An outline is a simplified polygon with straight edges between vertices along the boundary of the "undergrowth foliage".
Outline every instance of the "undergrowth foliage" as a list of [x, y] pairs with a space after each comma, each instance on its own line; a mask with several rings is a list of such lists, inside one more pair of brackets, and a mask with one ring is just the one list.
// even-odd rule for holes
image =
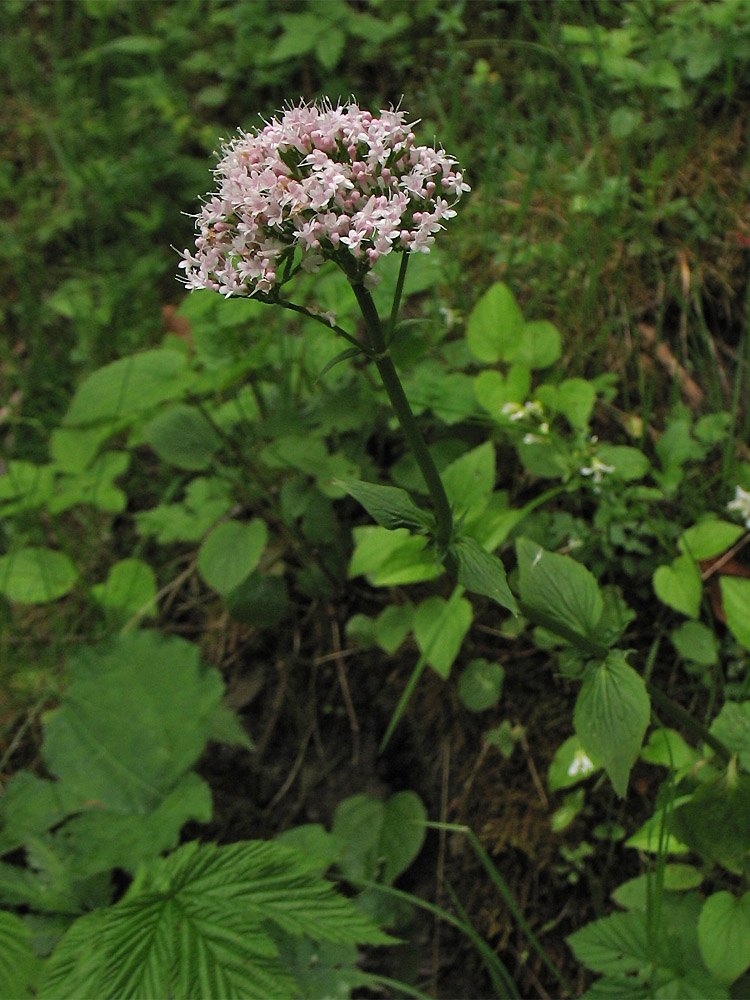
[[[550, 827], [559, 833], [587, 823], [593, 798], [606, 794], [628, 805], [652, 786], [648, 820], [633, 830], [611, 821], [586, 834], [643, 861], [641, 873], [612, 890], [612, 906], [566, 937], [572, 959], [595, 977], [585, 997], [735, 997], [750, 984], [750, 827], [750, 577], [741, 557], [750, 531], [750, 465], [737, 433], [746, 377], [741, 364], [722, 406], [671, 405], [657, 429], [653, 414], [623, 413], [617, 376], [568, 374], [559, 324], [530, 314], [507, 281], [489, 279], [459, 317], [431, 296], [453, 263], [434, 239], [470, 190], [457, 161], [438, 146], [420, 145], [404, 111], [366, 112], [355, 101], [300, 103], [223, 147], [218, 188], [198, 214], [196, 248], [180, 254], [190, 293], [162, 342], [118, 358], [84, 375], [44, 440], [44, 454], [9, 457], [0, 480], [0, 517], [7, 526], [0, 558], [0, 589], [10, 623], [83, 622], [85, 637], [69, 655], [50, 710], [41, 717], [41, 766], [16, 768], [0, 800], [0, 995], [23, 997], [320, 997], [388, 987], [422, 997], [419, 987], [362, 970], [361, 947], [394, 945], [420, 905], [454, 924], [476, 947], [498, 996], [520, 995], [512, 975], [455, 902], [453, 914], [407, 896], [394, 885], [417, 858], [430, 825], [465, 836], [525, 940], [565, 996], [575, 992], [541, 934], [534, 931], [477, 838], [460, 826], [431, 823], [415, 791], [349, 796], [338, 803], [330, 825], [304, 823], [275, 838], [222, 845], [182, 839], [184, 825], [209, 822], [212, 792], [195, 767], [210, 740], [252, 754], [253, 742], [224, 700], [224, 680], [193, 642], [169, 634], [172, 597], [188, 586], [224, 621], [259, 635], [283, 629], [310, 600], [335, 603], [355, 579], [382, 593], [380, 613], [353, 612], [345, 626], [351, 652], [374, 650], [409, 661], [412, 673], [380, 739], [385, 751], [425, 670], [452, 684], [467, 711], [494, 714], [484, 731], [484, 748], [510, 757], [524, 737], [523, 727], [496, 716], [514, 659], [468, 655], [476, 626], [547, 657], [551, 681], [571, 692], [569, 734], [549, 765]], [[693, 37], [678, 6], [666, 18], [671, 50], [648, 44], [638, 16], [616, 30], [576, 23], [557, 25], [569, 65], [591, 69], [617, 100], [607, 127], [620, 143], [648, 120], [654, 95], [677, 113], [722, 64], [728, 73], [750, 60], [745, 16], [733, 8], [744, 31], [722, 63], [714, 42], [736, 22], [701, 7], [702, 32]], [[348, 39], [404, 28], [375, 16], [363, 21], [336, 2], [320, 24], [302, 11], [283, 15], [275, 59], [302, 57], [335, 67]], [[579, 177], [574, 211], [599, 219], [634, 194], [604, 180], [593, 196]], [[587, 839], [562, 851], [557, 875], [575, 885], [592, 850]], [[695, 694], [689, 711], [675, 695], [676, 677]], [[472, 86], [489, 86], [486, 70], [476, 63]], [[633, 771], [650, 777], [634, 792]]]

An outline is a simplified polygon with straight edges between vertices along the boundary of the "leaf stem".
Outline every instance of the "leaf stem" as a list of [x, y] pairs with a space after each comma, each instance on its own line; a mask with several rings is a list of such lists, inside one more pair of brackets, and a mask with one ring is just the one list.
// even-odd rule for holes
[[371, 295], [362, 284], [351, 284], [364, 319], [373, 356], [384, 386], [400, 425], [421, 471], [431, 497], [436, 517], [436, 542], [441, 555], [445, 552], [451, 540], [453, 532], [453, 520], [450, 505], [441, 479], [406, 396], [399, 377], [388, 351], [379, 316]]

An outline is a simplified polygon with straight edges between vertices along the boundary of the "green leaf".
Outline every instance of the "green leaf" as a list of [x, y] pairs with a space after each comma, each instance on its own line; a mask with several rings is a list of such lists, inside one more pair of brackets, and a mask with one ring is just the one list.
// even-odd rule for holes
[[564, 380], [558, 387], [555, 408], [564, 415], [573, 429], [587, 429], [592, 414], [596, 398], [596, 393], [593, 385], [589, 381], [579, 378], [570, 378]]
[[350, 480], [334, 480], [334, 485], [339, 486], [360, 503], [377, 522], [381, 526], [390, 530], [401, 528], [419, 530], [431, 526], [432, 518], [417, 506], [405, 490], [395, 487]]
[[122, 417], [133, 417], [163, 401], [181, 396], [189, 384], [185, 355], [173, 350], [155, 349], [117, 360], [99, 369], [86, 378], [78, 388], [63, 421], [65, 427], [87, 424]]
[[454, 513], [458, 518], [462, 515], [472, 518], [486, 506], [487, 500], [493, 489], [495, 480], [495, 451], [493, 441], [488, 441], [483, 444], [462, 455], [443, 470], [441, 476], [444, 487]]
[[641, 751], [641, 758], [648, 763], [667, 767], [677, 772], [695, 766], [701, 758], [699, 752], [689, 746], [677, 731], [669, 728], [660, 727], [652, 730], [648, 742]]
[[223, 595], [229, 594], [245, 580], [255, 568], [265, 548], [267, 539], [267, 531], [265, 523], [257, 517], [247, 523], [231, 520], [217, 525], [205, 539], [198, 552], [198, 568], [206, 583]]
[[585, 751], [605, 768], [618, 795], [625, 796], [630, 771], [639, 753], [650, 715], [650, 701], [643, 680], [625, 661], [625, 654], [618, 650], [611, 650], [605, 661], [588, 667], [574, 710], [574, 725]]
[[457, 574], [458, 582], [471, 592], [488, 596], [503, 607], [508, 609], [514, 614], [518, 614], [518, 605], [507, 583], [504, 565], [498, 557], [486, 551], [480, 544], [470, 537], [461, 537], [448, 549], [456, 561], [458, 569]]
[[738, 754], [740, 763], [745, 770], [750, 771], [750, 702], [746, 701], [740, 703], [727, 700], [711, 725], [710, 732], [725, 745], [730, 752]]
[[520, 335], [516, 343], [505, 350], [502, 356], [504, 360], [527, 366], [532, 369], [540, 369], [548, 367], [560, 358], [562, 352], [560, 334], [553, 324], [545, 320], [538, 320], [524, 323], [520, 330]]
[[35, 509], [43, 505], [52, 494], [54, 470], [52, 464], [40, 465], [30, 462], [18, 460], [8, 462], [0, 478], [0, 509], [4, 518], [21, 511]]
[[[653, 896], [657, 890], [655, 874], [650, 874], [638, 876], [623, 883], [612, 892], [612, 899], [625, 909], [647, 911], [648, 907], [649, 893]], [[686, 891], [699, 887], [703, 881], [704, 875], [693, 865], [681, 863], [664, 864], [662, 879], [662, 889], [668, 891]]]
[[529, 396], [531, 381], [531, 375], [528, 367], [521, 365], [513, 365], [505, 377], [498, 371], [494, 369], [485, 370], [479, 373], [474, 380], [474, 393], [477, 400], [483, 408], [489, 411], [496, 418], [500, 418], [504, 403], [511, 402], [523, 404]]
[[687, 621], [671, 632], [671, 641], [682, 658], [702, 666], [712, 666], [718, 664], [718, 644], [715, 632], [702, 623], [694, 621]]
[[92, 586], [91, 590], [94, 597], [103, 607], [117, 612], [126, 618], [141, 612], [148, 613], [149, 618], [155, 615], [156, 580], [154, 572], [148, 564], [138, 559], [131, 558], [112, 564], [105, 583]]
[[54, 601], [68, 593], [72, 588], [78, 576], [76, 568], [70, 559], [63, 553], [43, 547], [29, 547], [0, 557], [0, 594], [4, 594], [10, 600], [18, 603], [39, 604]]
[[195, 471], [206, 469], [209, 465], [220, 444], [220, 438], [197, 407], [179, 404], [165, 409], [147, 423], [139, 435], [163, 461], [178, 468]]
[[609, 130], [612, 137], [618, 140], [629, 137], [638, 127], [642, 119], [642, 112], [638, 109], [634, 109], [624, 106], [620, 106], [611, 113], [609, 120]]
[[48, 501], [48, 510], [52, 513], [60, 513], [78, 504], [86, 504], [108, 513], [118, 513], [124, 510], [127, 504], [127, 497], [123, 490], [113, 484], [113, 480], [125, 472], [130, 462], [130, 456], [127, 452], [117, 451], [108, 451], [99, 456], [86, 468], [69, 475], [64, 475], [58, 478], [54, 496]]
[[428, 539], [424, 536], [411, 535], [407, 529], [388, 530], [380, 526], [368, 526], [355, 527], [352, 533], [356, 543], [348, 571], [349, 576], [365, 575], [374, 586], [388, 586], [432, 580], [442, 571], [436, 559], [434, 550], [427, 548]]
[[720, 585], [723, 606], [726, 616], [727, 626], [739, 643], [747, 649], [750, 649], [750, 579], [722, 576], [720, 578]]
[[43, 754], [48, 771], [59, 778], [67, 793], [109, 809], [141, 814], [155, 809], [198, 759], [212, 730], [212, 720], [223, 693], [223, 682], [217, 670], [203, 667], [196, 645], [149, 630], [114, 637], [97, 647], [82, 647], [70, 659], [67, 666], [68, 685], [63, 694], [61, 705], [46, 716]]
[[742, 526], [717, 519], [712, 518], [695, 525], [685, 531], [678, 541], [680, 551], [689, 555], [697, 562], [714, 558], [729, 549], [744, 534], [745, 530]]
[[586, 968], [610, 976], [619, 976], [649, 968], [653, 958], [645, 916], [642, 912], [635, 911], [615, 914], [592, 922], [568, 937], [567, 941], [577, 958]]
[[479, 360], [492, 364], [502, 359], [508, 361], [512, 360], [524, 327], [524, 319], [513, 294], [506, 284], [499, 282], [491, 286], [476, 303], [468, 319], [466, 335], [470, 349]]
[[188, 843], [165, 859], [159, 859], [141, 872], [123, 899], [116, 905], [75, 922], [51, 957], [39, 994], [41, 1000], [56, 1000], [61, 996], [115, 1000], [144, 997], [188, 996], [197, 1000], [213, 1000], [217, 997], [285, 998], [296, 994], [295, 984], [285, 966], [268, 926], [269, 922], [291, 935], [342, 943], [388, 943], [394, 940], [379, 931], [327, 882], [311, 870], [310, 863], [297, 852], [274, 842], [248, 841], [224, 847]]
[[0, 911], [0, 996], [20, 1000], [34, 995], [36, 986], [43, 963], [35, 954], [32, 948], [32, 939], [29, 927], [17, 916], [11, 913]]
[[741, 871], [747, 859], [747, 853], [750, 848], [750, 827], [746, 821], [750, 811], [750, 775], [736, 773], [736, 769], [731, 766], [727, 774], [706, 782], [699, 787], [688, 801], [675, 808], [671, 818], [671, 830], [679, 840], [698, 853], [707, 863], [718, 862], [733, 872]]
[[228, 612], [234, 620], [246, 625], [257, 627], [274, 628], [282, 621], [287, 612], [289, 604], [288, 588], [283, 576], [253, 572], [233, 590], [223, 596]]
[[658, 598], [664, 603], [676, 610], [694, 619], [699, 615], [702, 585], [699, 567], [690, 555], [682, 555], [673, 561], [671, 565], [664, 565], [657, 568], [653, 576], [653, 587]]
[[517, 541], [516, 546], [519, 569], [520, 591], [524, 613], [533, 618], [537, 616], [540, 624], [553, 631], [558, 624], [564, 630], [561, 634], [566, 637], [568, 630], [583, 637], [592, 636], [602, 614], [604, 604], [597, 582], [591, 573], [582, 565], [569, 557], [547, 552], [530, 540], [522, 538]]
[[380, 647], [391, 656], [399, 648], [410, 631], [413, 625], [415, 608], [411, 601], [401, 605], [391, 605], [383, 610], [375, 621], [374, 632], [375, 639]]
[[479, 712], [491, 708], [499, 701], [504, 677], [504, 669], [500, 664], [491, 662], [483, 658], [478, 658], [469, 662], [459, 677], [458, 688], [459, 697], [465, 706], [472, 711]]
[[153, 536], [162, 544], [169, 544], [175, 541], [198, 542], [211, 527], [231, 509], [233, 502], [227, 482], [217, 477], [198, 477], [190, 482], [186, 488], [184, 500], [180, 503], [164, 504], [136, 514], [135, 518], [139, 534], [148, 537]]
[[633, 447], [612, 445], [605, 442], [599, 446], [597, 456], [602, 463], [613, 468], [612, 476], [627, 481], [634, 481], [642, 478], [649, 472], [650, 464], [646, 456], [639, 450]]
[[443, 679], [447, 679], [452, 665], [458, 653], [471, 624], [473, 616], [471, 604], [460, 596], [460, 589], [458, 587], [448, 602], [438, 596], [428, 597], [420, 603], [416, 611], [414, 630], [416, 640], [420, 650], [425, 656], [428, 663]]
[[419, 796], [410, 791], [395, 793], [384, 803], [371, 795], [359, 794], [347, 798], [337, 807], [332, 828], [332, 836], [340, 845], [339, 865], [344, 876], [353, 880], [378, 880], [390, 885], [410, 865], [421, 849], [425, 836], [426, 810]]
[[713, 894], [705, 900], [698, 922], [698, 935], [701, 954], [708, 970], [722, 983], [731, 983], [750, 967], [750, 892], [738, 898], [725, 890]]
[[0, 856], [11, 852], [57, 824], [68, 814], [79, 808], [82, 800], [80, 796], [54, 782], [39, 777], [27, 770], [20, 770], [9, 781], [0, 800]]

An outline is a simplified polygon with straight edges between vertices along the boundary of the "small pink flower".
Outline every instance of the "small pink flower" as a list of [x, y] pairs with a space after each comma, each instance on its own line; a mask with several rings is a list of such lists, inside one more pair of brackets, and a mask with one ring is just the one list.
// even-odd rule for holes
[[273, 293], [289, 259], [297, 254], [297, 262], [304, 270], [315, 271], [328, 259], [340, 264], [351, 281], [373, 287], [378, 278], [370, 271], [379, 258], [393, 252], [428, 252], [443, 222], [456, 214], [453, 206], [469, 188], [455, 161], [442, 150], [416, 144], [404, 112], [392, 108], [375, 116], [354, 104], [334, 106], [328, 103], [290, 107], [256, 131], [243, 132], [222, 147], [222, 156], [215, 171], [220, 188], [205, 203], [196, 220], [196, 252], [183, 251], [181, 264], [187, 287], [220, 290], [225, 296]]

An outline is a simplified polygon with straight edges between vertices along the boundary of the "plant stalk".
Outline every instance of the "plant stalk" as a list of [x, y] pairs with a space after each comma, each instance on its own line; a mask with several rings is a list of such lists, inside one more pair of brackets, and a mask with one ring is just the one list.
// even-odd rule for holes
[[353, 284], [352, 287], [364, 319], [371, 349], [383, 384], [397, 418], [421, 471], [432, 500], [436, 521], [436, 541], [439, 552], [444, 554], [452, 537], [453, 521], [450, 505], [441, 479], [410, 406], [387, 348], [379, 316], [371, 295], [362, 284]]

